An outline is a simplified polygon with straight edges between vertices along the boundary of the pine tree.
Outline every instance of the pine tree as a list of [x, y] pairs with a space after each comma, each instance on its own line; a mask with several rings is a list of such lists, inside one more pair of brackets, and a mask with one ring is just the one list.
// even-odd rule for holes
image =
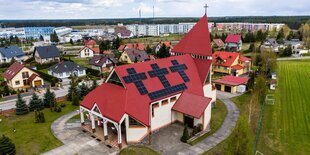
[[23, 115], [28, 113], [29, 111], [28, 107], [25, 100], [23, 100], [19, 92], [17, 94], [16, 109], [16, 114], [19, 115]]
[[2, 135], [2, 137], [0, 139], [0, 155], [14, 155], [16, 154], [16, 150], [15, 145], [11, 140], [12, 139], [10, 139], [4, 135]]
[[160, 58], [165, 58], [170, 56], [169, 48], [167, 48], [165, 44], [162, 44], [162, 45], [157, 54], [157, 57]]
[[39, 110], [43, 108], [44, 108], [44, 107], [42, 99], [40, 99], [36, 93], [33, 93], [32, 97], [29, 103], [29, 110], [32, 111], [37, 110], [35, 109]]
[[52, 93], [48, 87], [47, 90], [45, 94], [44, 93], [44, 97], [43, 102], [45, 107], [53, 107], [55, 103], [55, 94], [53, 92]]
[[39, 40], [42, 41], [44, 41], [44, 39], [42, 35], [41, 34]]
[[70, 39], [70, 44], [73, 45], [74, 45], [74, 43], [72, 39]]
[[77, 94], [73, 93], [72, 96], [72, 105], [79, 106], [79, 99]]
[[190, 138], [189, 135], [188, 128], [186, 124], [183, 131], [183, 134], [181, 138], [181, 141], [185, 143], [186, 143], [189, 138]]
[[94, 79], [93, 82], [92, 86], [91, 86], [89, 91], [91, 91], [98, 87], [97, 80]]
[[73, 93], [77, 94], [77, 85], [76, 78], [73, 76], [71, 77], [70, 86], [68, 90], [68, 94], [67, 97], [69, 101], [72, 101], [72, 95]]

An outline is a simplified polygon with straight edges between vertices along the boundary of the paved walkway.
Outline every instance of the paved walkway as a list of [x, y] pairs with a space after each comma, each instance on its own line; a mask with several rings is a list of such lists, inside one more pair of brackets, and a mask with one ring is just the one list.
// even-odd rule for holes
[[51, 128], [53, 133], [55, 137], [64, 143], [64, 145], [44, 153], [44, 155], [66, 155], [81, 154], [85, 155], [104, 154], [106, 155], [111, 154], [117, 154], [116, 150], [112, 148], [108, 148], [107, 146], [100, 142], [90, 136], [90, 134], [81, 132], [81, 130], [80, 123], [67, 123], [68, 120], [74, 116], [78, 114], [78, 111], [73, 111], [59, 118], [55, 121], [53, 123]]
[[181, 151], [176, 154], [180, 155], [192, 155], [201, 154], [211, 149], [226, 139], [232, 132], [236, 125], [239, 115], [239, 111], [237, 107], [230, 99], [231, 98], [240, 95], [238, 94], [233, 94], [217, 91], [217, 99], [219, 99], [224, 102], [224, 103], [227, 108], [228, 112], [223, 124], [222, 125], [219, 130], [218, 130], [213, 134], [199, 143], [195, 145], [185, 148]]

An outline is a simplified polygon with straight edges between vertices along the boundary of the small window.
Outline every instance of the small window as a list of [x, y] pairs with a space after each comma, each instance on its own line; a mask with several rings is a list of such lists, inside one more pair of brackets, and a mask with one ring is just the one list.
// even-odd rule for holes
[[20, 85], [20, 81], [15, 81], [15, 83], [16, 85]]
[[152, 112], [152, 117], [155, 117], [155, 111], [154, 113], [155, 108], [159, 107], [159, 103], [156, 103], [152, 104], [152, 110], [151, 108]]
[[166, 100], [164, 100], [162, 101], [162, 105], [165, 105], [169, 103], [167, 98]]
[[176, 100], [176, 96], [175, 96], [171, 98], [170, 101], [171, 102], [175, 102]]

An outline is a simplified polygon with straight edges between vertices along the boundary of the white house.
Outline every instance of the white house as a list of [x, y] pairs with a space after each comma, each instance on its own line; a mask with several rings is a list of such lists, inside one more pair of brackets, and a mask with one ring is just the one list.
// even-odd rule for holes
[[83, 67], [70, 61], [65, 61], [56, 64], [48, 68], [48, 74], [61, 79], [67, 78], [71, 76], [75, 76], [79, 77], [87, 75], [86, 74], [86, 69]]
[[60, 61], [60, 52], [58, 48], [56, 46], [52, 45], [53, 46], [41, 46], [35, 47], [34, 52], [33, 54], [36, 62], [41, 64], [45, 63], [56, 62]]
[[233, 34], [229, 34], [225, 40], [226, 45], [226, 49], [229, 51], [240, 51], [242, 48], [242, 40], [241, 35]]
[[81, 58], [85, 58], [92, 57], [95, 55], [98, 55], [100, 53], [100, 49], [98, 48], [92, 48], [88, 46], [84, 46], [79, 52]]
[[[204, 131], [210, 129], [211, 113], [211, 107], [216, 99], [216, 90], [212, 88], [211, 80], [212, 54], [207, 17], [203, 16], [200, 20], [194, 27], [175, 47], [172, 52], [175, 56], [167, 58], [137, 63], [128, 65], [116, 66], [107, 79], [103, 84], [87, 95], [81, 103], [80, 110], [82, 127], [87, 130], [94, 133], [97, 137], [103, 140], [117, 141], [118, 146], [121, 147], [125, 143], [137, 143], [158, 130], [175, 122], [179, 122], [185, 124], [190, 128], [194, 126], [201, 125]], [[85, 112], [89, 115], [90, 124], [85, 119]], [[197, 39], [203, 40], [197, 44]], [[193, 54], [200, 57], [193, 58]], [[196, 45], [195, 47], [189, 45]]]
[[12, 61], [12, 59], [16, 60], [17, 61], [21, 61], [23, 60], [25, 55], [23, 51], [20, 48], [16, 46], [10, 46], [8, 47], [4, 47], [0, 48], [0, 63], [8, 63]]

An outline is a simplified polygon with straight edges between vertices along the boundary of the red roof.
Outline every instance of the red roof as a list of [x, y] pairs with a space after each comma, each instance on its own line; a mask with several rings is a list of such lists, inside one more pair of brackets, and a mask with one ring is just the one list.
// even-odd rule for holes
[[240, 55], [240, 56], [239, 60], [244, 62], [247, 61], [251, 61], [251, 58], [248, 58], [244, 56]]
[[199, 75], [202, 83], [204, 83], [208, 73], [209, 73], [212, 62], [211, 60], [210, 60], [194, 59], [197, 69]]
[[123, 51], [127, 48], [128, 49], [134, 49], [141, 50], [141, 51], [145, 49], [145, 47], [143, 43], [128, 43], [130, 44], [122, 45], [118, 48], [119, 51]]
[[[219, 65], [227, 67], [232, 66], [233, 62], [239, 57], [239, 53], [233, 52], [217, 51], [212, 55], [212, 64], [217, 65]], [[219, 61], [220, 59], [220, 63]]]
[[100, 53], [100, 49], [98, 48], [90, 48], [92, 49], [94, 53], [99, 54]]
[[[161, 68], [168, 68], [169, 74], [165, 75], [169, 83], [173, 86], [184, 82], [178, 72], [174, 72], [172, 73], [168, 67], [173, 65], [172, 64], [171, 60], [177, 60], [181, 64], [186, 64], [187, 70], [184, 71], [188, 77], [189, 77], [190, 81], [185, 83], [187, 88], [185, 91], [193, 94], [203, 96], [203, 85], [199, 76], [196, 65], [193, 59], [190, 55], [184, 55], [180, 56], [177, 56], [138, 63], [128, 65], [116, 66], [115, 71], [124, 85], [124, 88], [119, 86], [105, 83], [89, 94], [85, 98], [82, 102], [81, 105], [89, 109], [96, 103], [97, 103], [99, 107], [109, 107], [109, 110], [101, 111], [102, 114], [116, 121], [120, 121], [121, 115], [126, 113], [137, 120], [146, 125], [149, 126], [149, 104], [155, 101], [161, 99], [159, 98], [152, 101], [148, 95], [141, 95], [138, 90], [134, 83], [125, 83], [121, 77], [128, 76], [127, 68], [134, 68], [137, 73], [146, 72], [147, 79], [142, 81], [146, 88], [148, 92], [154, 92], [159, 90], [164, 89], [164, 87], [158, 78], [151, 78], [147, 72], [153, 70], [151, 64], [155, 63]], [[171, 96], [175, 94], [170, 94], [167, 96]], [[107, 112], [109, 112], [109, 116], [107, 116]]]
[[12, 64], [2, 75], [5, 79], [10, 80], [16, 76], [16, 74], [18, 74], [20, 70], [22, 70], [24, 67], [24, 65], [20, 63], [16, 62]]
[[226, 76], [221, 79], [213, 81], [215, 83], [219, 83], [233, 86], [237, 86], [239, 85], [246, 84], [248, 80], [248, 78], [242, 77], [230, 76]]
[[38, 76], [38, 75], [34, 73], [27, 79], [31, 82]]
[[277, 84], [277, 80], [273, 79], [270, 81], [270, 84]]
[[226, 37], [225, 42], [228, 43], [226, 42], [234, 43], [238, 43], [241, 39], [241, 35], [234, 34], [230, 34]]
[[106, 50], [102, 53], [108, 55], [113, 53], [109, 50]]
[[217, 47], [221, 47], [225, 46], [224, 42], [220, 39], [213, 39], [213, 41], [216, 45]]
[[84, 44], [87, 46], [92, 45], [96, 45], [96, 41], [92, 39], [90, 40], [84, 40]]
[[202, 96], [199, 96], [197, 95], [185, 92], [179, 97], [179, 98], [176, 102], [172, 108], [173, 110], [189, 115], [199, 119], [204, 112], [207, 107], [211, 101], [213, 99]]
[[163, 46], [161, 45], [165, 44], [167, 48], [171, 48], [172, 49], [173, 48], [171, 42], [167, 41], [165, 42], [160, 42], [160, 46]]
[[234, 69], [239, 70], [240, 70], [244, 68], [243, 66], [239, 65], [235, 65], [231, 67]]
[[208, 20], [206, 15], [204, 15], [197, 23], [181, 40], [173, 49], [172, 52], [177, 53], [184, 53], [201, 55], [206, 56], [210, 56], [212, 55], [212, 51], [210, 41], [210, 36], [208, 28]]

